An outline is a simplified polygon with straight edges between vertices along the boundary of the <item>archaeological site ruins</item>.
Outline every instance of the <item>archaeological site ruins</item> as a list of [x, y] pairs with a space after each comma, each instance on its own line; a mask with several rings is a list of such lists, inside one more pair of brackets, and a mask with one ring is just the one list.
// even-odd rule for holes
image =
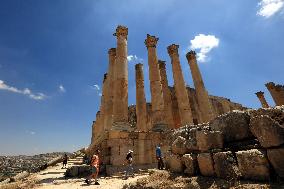
[[141, 63], [135, 65], [136, 91], [136, 105], [128, 106], [128, 75], [127, 44], [128, 28], [124, 26], [118, 26], [114, 34], [117, 41], [117, 48], [110, 48], [108, 52], [109, 61], [108, 70], [104, 75], [100, 108], [92, 125], [92, 136], [91, 143], [86, 152], [91, 155], [97, 149], [101, 149], [103, 165], [108, 175], [124, 170], [125, 156], [129, 149], [134, 150], [134, 161], [135, 169], [156, 168], [155, 146], [161, 143], [167, 169], [173, 172], [183, 173], [191, 176], [199, 174], [205, 176], [214, 176], [222, 178], [243, 178], [259, 180], [267, 180], [274, 174], [284, 179], [284, 106], [284, 86], [267, 83], [266, 86], [277, 106], [269, 106], [262, 91], [256, 93], [262, 108], [255, 110], [247, 108], [226, 98], [210, 95], [206, 89], [196, 58], [195, 51], [189, 51], [186, 56], [195, 88], [189, 86], [184, 80], [179, 54], [179, 45], [171, 44], [167, 48], [173, 75], [174, 86], [168, 86], [168, 76], [166, 70], [166, 62], [159, 59], [157, 52], [159, 37], [146, 34], [145, 49], [148, 53], [148, 60], [151, 97], [151, 102], [146, 102], [144, 83], [144, 69]]

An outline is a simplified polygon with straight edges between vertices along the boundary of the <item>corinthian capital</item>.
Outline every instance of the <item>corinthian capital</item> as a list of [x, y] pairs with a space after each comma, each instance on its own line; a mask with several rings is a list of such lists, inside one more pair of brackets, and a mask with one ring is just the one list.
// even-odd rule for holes
[[257, 97], [261, 97], [264, 96], [264, 92], [260, 91], [255, 93], [257, 96]]
[[125, 37], [127, 39], [128, 32], [128, 28], [124, 26], [120, 25], [118, 25], [116, 29], [116, 33], [113, 34], [113, 35], [118, 37], [121, 36]]
[[172, 44], [171, 45], [167, 47], [168, 54], [171, 56], [176, 55], [178, 54], [178, 50], [179, 46], [180, 45]]
[[193, 59], [196, 59], [196, 52], [191, 50], [191, 51], [186, 54], [186, 57], [188, 60], [189, 61]]
[[157, 43], [159, 39], [159, 38], [154, 37], [156, 36], [152, 36], [148, 34], [147, 33], [147, 38], [145, 40], [145, 42], [144, 42], [147, 48], [152, 47], [156, 47]]
[[275, 84], [272, 82], [268, 82], [270, 83], [266, 83], [265, 85], [267, 88], [268, 89], [274, 89], [275, 88]]

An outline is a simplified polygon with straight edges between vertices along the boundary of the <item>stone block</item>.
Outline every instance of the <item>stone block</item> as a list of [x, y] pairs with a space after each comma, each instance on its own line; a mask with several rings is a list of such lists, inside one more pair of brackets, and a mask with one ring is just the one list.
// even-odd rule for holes
[[182, 161], [181, 156], [172, 154], [168, 156], [167, 156], [165, 160], [166, 160], [166, 163], [168, 167], [171, 172], [182, 173], [183, 173], [184, 169], [184, 167]]
[[126, 163], [126, 155], [124, 156], [125, 155], [121, 156], [112, 156], [110, 157], [110, 161], [111, 165], [116, 166], [121, 166]]
[[66, 170], [65, 175], [67, 177], [74, 177], [78, 176], [79, 171], [78, 166], [73, 166], [71, 167], [70, 167]]
[[262, 146], [266, 148], [269, 147], [273, 147], [278, 146], [284, 143], [284, 128], [281, 127], [278, 122], [277, 122], [269, 117], [270, 116], [264, 115], [266, 116], [260, 116], [252, 117], [250, 123], [250, 129], [254, 136], [257, 138], [261, 145]]
[[109, 133], [109, 139], [119, 139], [120, 137], [120, 131], [116, 130], [110, 130]]
[[211, 153], [200, 153], [199, 155], [198, 153], [197, 159], [199, 168], [201, 175], [206, 176], [214, 176], [215, 174], [214, 168], [214, 164], [213, 159]]
[[219, 131], [207, 131], [201, 130], [196, 132], [196, 137], [198, 149], [201, 151], [207, 151], [211, 149], [222, 149], [223, 147], [223, 136], [221, 132]]
[[119, 134], [119, 138], [123, 139], [127, 139], [129, 136], [129, 132], [123, 131], [122, 130]]
[[186, 145], [186, 139], [180, 136], [178, 136], [174, 141], [171, 147], [172, 153], [177, 154], [183, 155], [184, 154], [187, 152]]
[[185, 166], [185, 168], [184, 173], [188, 175], [189, 176], [194, 176], [196, 174], [197, 170], [197, 158], [195, 154], [186, 154], [182, 156], [182, 162]]
[[139, 132], [138, 137], [140, 139], [147, 139], [147, 133], [145, 132]]
[[211, 129], [216, 131], [220, 131], [223, 133], [224, 139], [225, 142], [229, 142], [233, 141], [240, 140], [251, 137], [252, 136], [250, 131], [249, 128], [250, 117], [247, 112], [239, 111], [233, 111], [219, 116], [210, 122], [209, 125]]
[[282, 148], [271, 149], [267, 149], [267, 154], [269, 162], [273, 165], [272, 166], [279, 177], [284, 178], [284, 147], [280, 147]]
[[107, 146], [109, 147], [118, 146], [120, 143], [120, 139], [110, 139], [108, 140], [107, 141]]
[[214, 167], [217, 177], [228, 179], [238, 179], [240, 176], [241, 175], [239, 170], [235, 159], [232, 152], [228, 151], [229, 152], [219, 152], [214, 154], [213, 157], [214, 163]]
[[246, 179], [259, 180], [268, 180], [270, 174], [269, 169], [270, 169], [267, 157], [265, 151], [256, 149], [251, 149], [253, 150], [240, 151], [236, 152], [238, 167], [241, 173], [241, 176]]

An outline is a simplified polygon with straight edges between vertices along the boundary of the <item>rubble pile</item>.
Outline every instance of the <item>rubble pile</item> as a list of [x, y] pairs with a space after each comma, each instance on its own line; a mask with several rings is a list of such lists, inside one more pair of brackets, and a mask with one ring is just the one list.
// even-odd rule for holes
[[178, 129], [169, 135], [170, 143], [170, 152], [165, 156], [166, 164], [170, 171], [178, 173], [183, 173], [192, 176], [198, 175], [207, 176], [211, 176], [232, 180], [241, 178], [245, 179], [265, 181], [270, 179], [275, 176], [280, 179], [284, 178], [284, 106], [280, 106], [273, 108], [262, 108], [257, 110], [233, 111], [219, 116], [208, 123], [191, 126], [185, 126]]

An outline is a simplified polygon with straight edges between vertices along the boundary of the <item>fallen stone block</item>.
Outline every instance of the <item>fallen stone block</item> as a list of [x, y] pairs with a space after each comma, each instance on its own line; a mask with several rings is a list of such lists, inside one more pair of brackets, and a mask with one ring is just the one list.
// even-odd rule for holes
[[217, 177], [228, 179], [238, 179], [240, 176], [241, 175], [239, 170], [235, 159], [232, 152], [228, 151], [229, 152], [220, 152], [216, 153], [213, 155], [214, 163], [214, 167]]
[[272, 149], [267, 149], [267, 154], [269, 162], [273, 165], [272, 166], [279, 177], [284, 178], [284, 147], [280, 147], [282, 148]]
[[172, 154], [168, 156], [167, 156], [165, 160], [168, 167], [171, 172], [182, 173], [183, 173], [184, 169], [182, 161], [181, 156], [173, 154]]
[[198, 153], [197, 159], [200, 172], [203, 176], [214, 176], [215, 174], [214, 168], [214, 164], [213, 159], [211, 153], [200, 153], [199, 155]]
[[251, 137], [252, 136], [250, 131], [249, 128], [250, 117], [247, 112], [239, 111], [234, 111], [222, 115], [213, 120], [209, 123], [210, 128], [215, 131], [221, 131], [223, 134], [225, 143], [226, 142], [240, 140]]
[[182, 159], [182, 163], [186, 166], [185, 167], [184, 173], [190, 176], [194, 176], [196, 174], [197, 170], [197, 158], [195, 154], [187, 154], [183, 155], [181, 159]]
[[261, 145], [262, 146], [266, 148], [269, 147], [273, 147], [278, 146], [284, 143], [284, 129], [280, 127], [279, 123], [275, 121], [268, 116], [264, 115], [266, 116], [260, 116], [252, 117], [250, 123], [250, 129], [254, 136], [257, 138]]
[[197, 131], [196, 134], [197, 145], [199, 150], [205, 152], [203, 151], [207, 151], [211, 149], [222, 149], [223, 147], [223, 136], [221, 132], [219, 131], [209, 131], [199, 130], [201, 131]]
[[259, 180], [268, 180], [270, 174], [269, 169], [270, 171], [269, 163], [267, 158], [266, 153], [264, 150], [252, 149], [253, 150], [241, 151], [236, 152], [237, 159], [238, 163], [238, 167], [241, 173], [241, 176], [246, 179]]
[[172, 153], [177, 154], [183, 155], [184, 154], [187, 152], [186, 145], [186, 139], [180, 136], [178, 137], [177, 137], [176, 141], [175, 139], [171, 147]]
[[74, 177], [78, 176], [78, 172], [79, 174], [78, 170], [79, 172], [78, 166], [74, 166], [67, 168], [67, 169], [65, 173], [65, 176], [68, 177]]

